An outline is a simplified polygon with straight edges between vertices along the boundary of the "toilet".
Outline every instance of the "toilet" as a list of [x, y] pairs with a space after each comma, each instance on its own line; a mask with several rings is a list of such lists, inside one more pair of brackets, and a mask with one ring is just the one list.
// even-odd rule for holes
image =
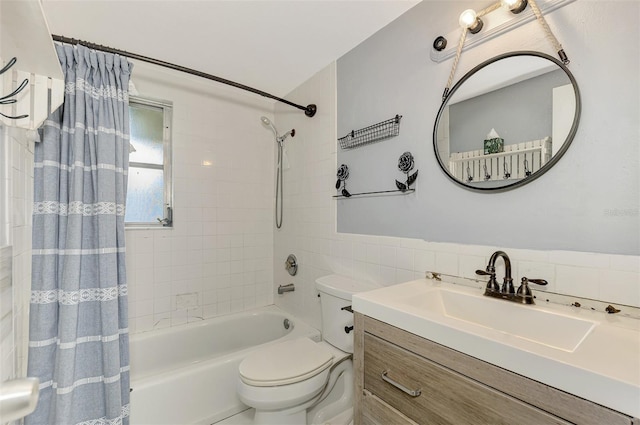
[[352, 294], [375, 289], [378, 285], [359, 281], [338, 275], [330, 275], [316, 279], [316, 287], [320, 295], [322, 318], [322, 342], [316, 342], [308, 338], [301, 338], [271, 345], [255, 351], [244, 359], [239, 366], [238, 395], [242, 402], [255, 409], [254, 425], [301, 425], [326, 422], [333, 418], [332, 424], [349, 424], [352, 418], [353, 392], [353, 365], [351, 357], [353, 352], [353, 314], [350, 310]]

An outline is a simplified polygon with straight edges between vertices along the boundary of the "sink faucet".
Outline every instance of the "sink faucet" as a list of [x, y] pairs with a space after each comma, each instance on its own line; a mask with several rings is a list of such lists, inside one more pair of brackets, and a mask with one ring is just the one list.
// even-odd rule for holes
[[[527, 283], [534, 283], [540, 285], [547, 285], [547, 281], [542, 279], [529, 279], [523, 276], [521, 285], [516, 292], [514, 289], [511, 273], [511, 263], [507, 254], [502, 251], [496, 251], [491, 256], [485, 271], [481, 270], [476, 270], [476, 274], [480, 275], [491, 276], [487, 284], [484, 295], [494, 297], [525, 304], [534, 304], [534, 297]], [[501, 288], [496, 280], [495, 263], [498, 258], [502, 258], [505, 264], [505, 275]]]
[[[513, 280], [511, 274], [511, 263], [507, 254], [503, 251], [496, 251], [491, 256], [485, 271], [480, 270], [476, 270], [476, 274], [481, 275], [489, 275], [490, 279], [487, 285], [485, 294], [488, 292], [496, 292], [504, 294], [515, 294], [515, 290], [513, 284]], [[504, 276], [502, 287], [499, 287], [495, 275], [495, 264], [498, 258], [502, 258], [505, 265], [505, 278]]]

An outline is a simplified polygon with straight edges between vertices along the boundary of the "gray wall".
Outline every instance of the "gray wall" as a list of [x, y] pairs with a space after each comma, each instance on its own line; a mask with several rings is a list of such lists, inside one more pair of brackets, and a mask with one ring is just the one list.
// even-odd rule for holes
[[558, 70], [511, 85], [498, 90], [451, 105], [449, 110], [450, 116], [450, 128], [451, 152], [463, 152], [473, 150], [483, 149], [483, 141], [493, 127], [504, 141], [505, 145], [514, 144], [552, 136], [552, 91], [553, 87], [569, 84], [570, 80], [562, 70]]
[[[459, 13], [467, 7], [482, 8], [481, 2], [424, 1], [344, 56], [337, 62], [338, 136], [400, 114], [404, 116], [398, 137], [350, 151], [339, 150], [338, 163], [347, 163], [352, 171], [347, 185], [351, 192], [394, 189], [394, 180], [404, 177], [396, 168], [398, 155], [407, 150], [413, 152], [420, 175], [416, 184], [416, 193], [403, 196], [381, 196], [338, 201], [338, 232], [421, 238], [431, 241], [548, 250], [553, 249], [639, 255], [640, 249], [639, 115], [640, 32], [635, 19], [640, 13], [640, 3], [633, 1], [612, 3], [579, 0], [547, 15], [547, 19], [571, 60], [570, 68], [580, 86], [583, 108], [580, 126], [572, 145], [559, 163], [543, 176], [516, 190], [492, 194], [472, 192], [451, 182], [439, 168], [432, 148], [432, 132], [443, 89], [450, 70], [451, 60], [438, 64], [429, 60], [429, 49], [434, 38], [456, 28]], [[555, 54], [535, 21], [463, 53], [456, 79], [477, 64], [498, 54], [519, 50], [535, 50]]]

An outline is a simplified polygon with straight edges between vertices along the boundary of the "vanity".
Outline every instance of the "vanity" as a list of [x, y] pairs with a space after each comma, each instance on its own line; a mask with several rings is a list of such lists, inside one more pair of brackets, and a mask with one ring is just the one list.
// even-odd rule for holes
[[420, 279], [354, 296], [355, 332], [354, 364], [355, 368], [355, 424], [362, 424], [605, 424], [640, 424], [640, 320], [571, 306], [538, 302], [545, 305], [522, 305], [482, 296], [482, 288], [449, 283], [431, 279]]

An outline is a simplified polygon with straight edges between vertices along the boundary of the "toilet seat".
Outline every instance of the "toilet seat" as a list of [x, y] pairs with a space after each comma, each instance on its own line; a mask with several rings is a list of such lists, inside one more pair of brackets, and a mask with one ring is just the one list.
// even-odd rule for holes
[[308, 338], [301, 338], [272, 345], [256, 351], [245, 358], [239, 366], [239, 372], [240, 378], [245, 384], [258, 387], [272, 387], [293, 384], [306, 380], [319, 374], [329, 368], [333, 364], [334, 355], [330, 350]]

